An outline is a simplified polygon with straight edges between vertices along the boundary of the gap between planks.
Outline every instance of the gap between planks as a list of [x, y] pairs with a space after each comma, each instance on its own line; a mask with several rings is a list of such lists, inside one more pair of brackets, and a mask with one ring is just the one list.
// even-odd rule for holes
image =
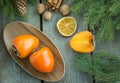
[[[42, 14], [40, 14], [40, 30], [43, 31], [43, 24], [42, 19], [43, 21], [42, 17]], [[39, 0], [39, 3], [42, 3], [42, 0]]]
[[[40, 14], [40, 30], [43, 31], [43, 24], [42, 19], [43, 21], [42, 17], [42, 14]], [[39, 0], [39, 3], [42, 3], [42, 0]], [[44, 80], [41, 80], [41, 83], [44, 83]]]

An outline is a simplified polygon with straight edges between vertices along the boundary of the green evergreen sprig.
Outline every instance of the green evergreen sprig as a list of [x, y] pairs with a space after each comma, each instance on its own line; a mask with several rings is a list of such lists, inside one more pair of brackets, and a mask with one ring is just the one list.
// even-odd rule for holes
[[83, 12], [84, 9], [84, 21], [85, 25], [89, 26], [90, 30], [94, 32], [95, 33], [97, 33], [97, 37], [96, 37], [98, 41], [110, 40], [114, 39], [115, 32], [118, 30], [120, 30], [120, 0], [108, 0], [110, 1], [104, 0], [78, 0], [72, 5], [71, 10], [74, 14], [75, 13], [79, 11]]
[[95, 76], [95, 79], [96, 83], [119, 83], [120, 81], [120, 57], [117, 56], [117, 55], [109, 53], [105, 51], [100, 51], [102, 52], [98, 52], [92, 55], [88, 54], [79, 54], [76, 58], [75, 60], [78, 68], [80, 71], [86, 72], [90, 74]]
[[[1, 11], [3, 15], [5, 15], [10, 17], [10, 19], [14, 20], [15, 18], [15, 16], [19, 16], [16, 11], [15, 6], [14, 8], [15, 4], [14, 6], [14, 0], [0, 0], [0, 7], [2, 11]], [[28, 5], [31, 4], [35, 4], [37, 2], [34, 0], [28, 0]], [[23, 18], [24, 18], [24, 17], [23, 16]]]

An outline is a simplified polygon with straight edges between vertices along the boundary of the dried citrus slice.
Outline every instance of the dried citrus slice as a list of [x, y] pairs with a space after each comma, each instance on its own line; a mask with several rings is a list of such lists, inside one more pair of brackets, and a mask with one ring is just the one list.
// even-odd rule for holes
[[76, 21], [74, 17], [64, 17], [60, 19], [57, 23], [57, 28], [61, 35], [66, 36], [71, 36], [76, 30], [77, 25]]

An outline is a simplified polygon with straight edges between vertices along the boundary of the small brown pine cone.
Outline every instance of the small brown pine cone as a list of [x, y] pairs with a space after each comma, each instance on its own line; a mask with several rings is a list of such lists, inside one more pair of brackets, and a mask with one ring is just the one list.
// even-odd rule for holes
[[24, 16], [27, 12], [27, 0], [14, 0], [14, 2], [16, 10], [20, 16]]

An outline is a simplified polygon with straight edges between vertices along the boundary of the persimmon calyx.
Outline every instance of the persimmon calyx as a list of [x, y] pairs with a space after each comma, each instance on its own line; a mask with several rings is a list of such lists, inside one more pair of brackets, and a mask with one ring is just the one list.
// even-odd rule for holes
[[11, 48], [14, 54], [19, 57], [20, 55], [16, 48], [15, 49], [15, 45], [14, 47], [13, 44]]

